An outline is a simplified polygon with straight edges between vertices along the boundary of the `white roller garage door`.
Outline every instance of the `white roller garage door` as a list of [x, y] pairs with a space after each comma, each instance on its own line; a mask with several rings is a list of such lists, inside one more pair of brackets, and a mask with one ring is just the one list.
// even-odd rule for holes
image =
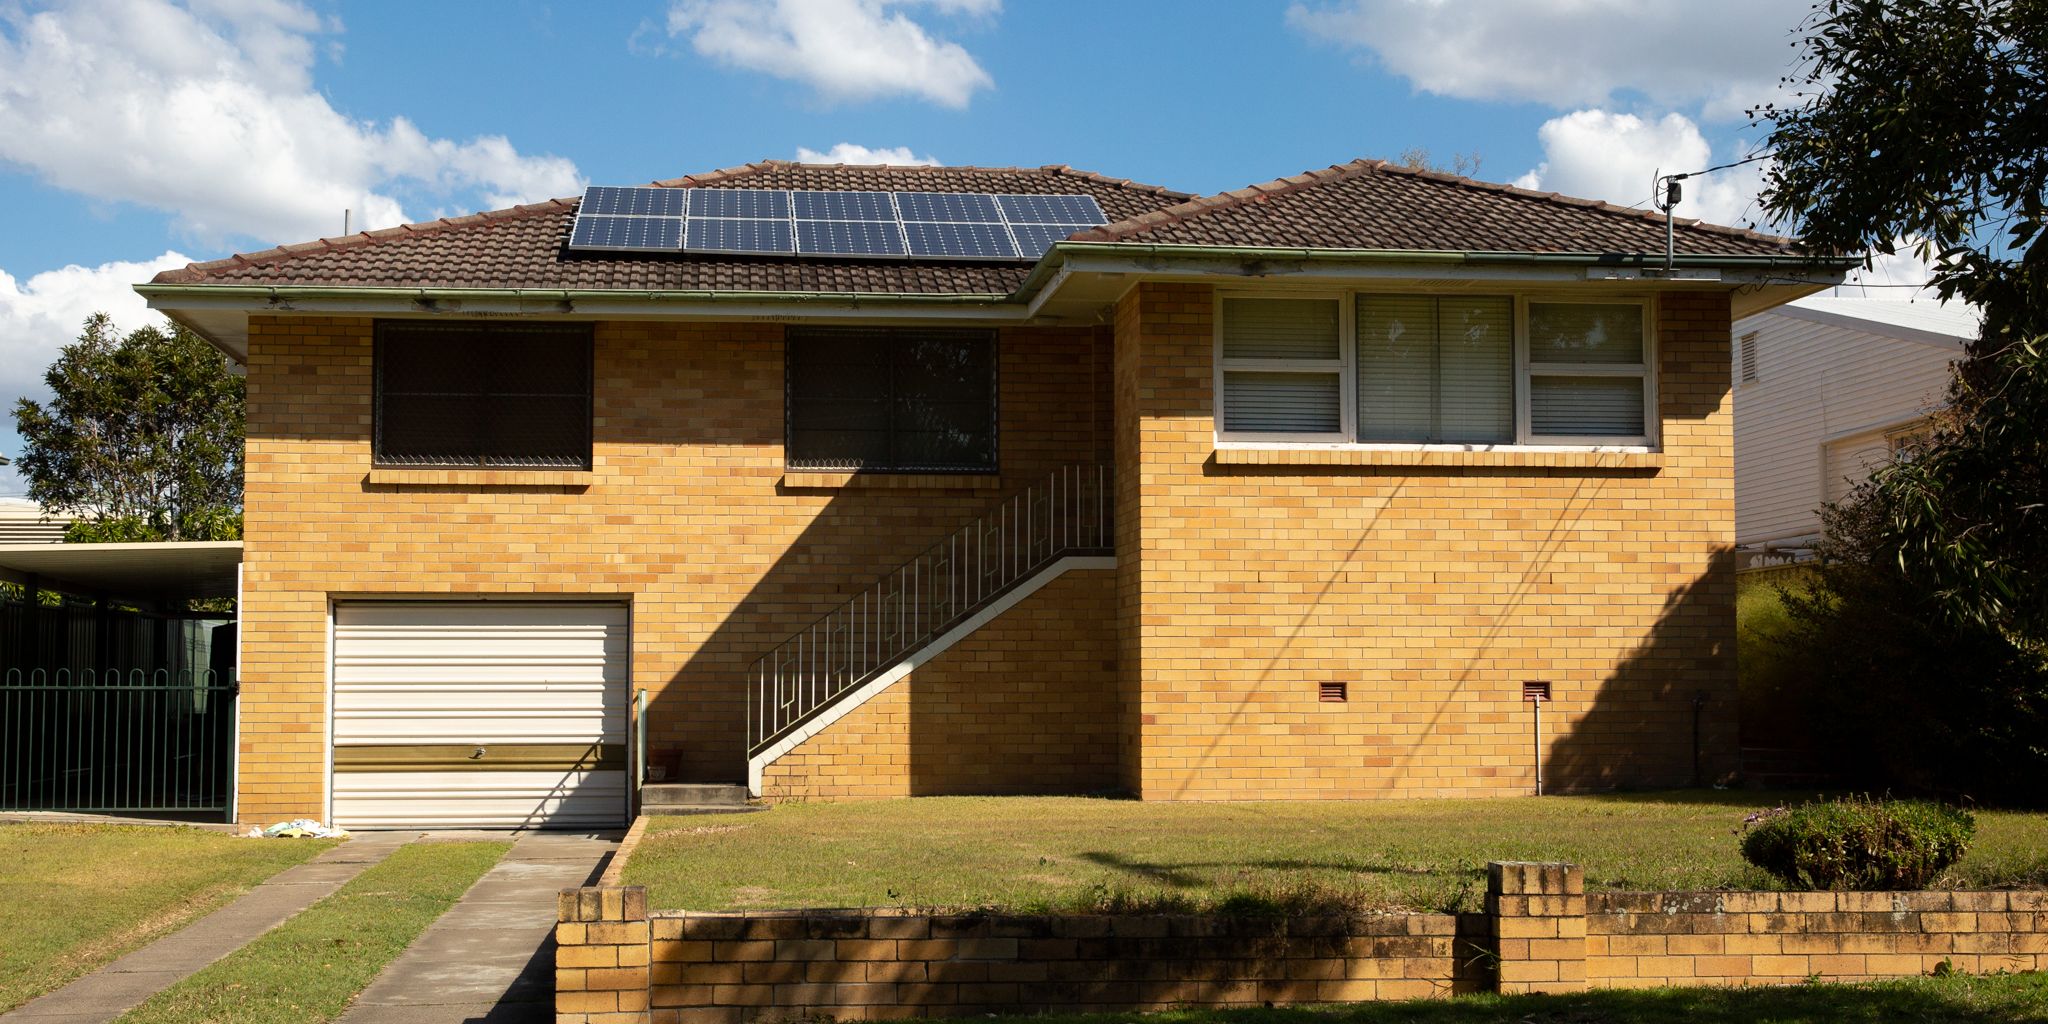
[[627, 812], [626, 733], [629, 644], [627, 607], [612, 604], [503, 602], [341, 603], [335, 610], [333, 729], [333, 817], [346, 828], [495, 827], [610, 827], [622, 823]]

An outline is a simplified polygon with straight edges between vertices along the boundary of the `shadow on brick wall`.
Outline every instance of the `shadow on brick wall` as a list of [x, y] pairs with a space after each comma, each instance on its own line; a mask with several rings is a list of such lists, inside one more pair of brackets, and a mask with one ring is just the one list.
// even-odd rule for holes
[[1546, 745], [1546, 785], [1558, 791], [1695, 786], [1731, 782], [1738, 769], [1738, 699], [1735, 664], [1733, 551], [1716, 552], [1706, 572], [1670, 595], [1648, 638], [1602, 681], [1587, 711]]

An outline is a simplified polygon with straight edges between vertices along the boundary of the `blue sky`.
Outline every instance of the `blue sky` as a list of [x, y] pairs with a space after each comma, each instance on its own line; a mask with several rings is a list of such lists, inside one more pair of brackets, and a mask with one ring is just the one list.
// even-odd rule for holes
[[[94, 308], [132, 328], [150, 316], [126, 287], [168, 266], [338, 232], [347, 206], [358, 229], [577, 192], [583, 184], [631, 184], [765, 158], [911, 159], [989, 165], [1061, 163], [1192, 192], [1212, 193], [1361, 156], [1477, 154], [1479, 177], [1631, 204], [1647, 200], [1652, 170], [1691, 170], [1749, 154], [1755, 140], [1741, 109], [1768, 97], [1795, 52], [1789, 43], [1805, 5], [1794, 0], [1727, 0], [1714, 6], [1635, 0], [1236, 0], [633, 0], [598, 4], [251, 0], [98, 0], [42, 5], [0, 0], [0, 195], [10, 216], [0, 235], [0, 400], [41, 395], [40, 371]], [[1745, 225], [1756, 217], [1754, 166], [1696, 181], [1680, 214]], [[0, 455], [17, 451], [10, 417], [0, 422]], [[1900, 263], [1873, 280], [1911, 280], [1920, 270]], [[0, 468], [0, 494], [21, 493], [20, 482]]]

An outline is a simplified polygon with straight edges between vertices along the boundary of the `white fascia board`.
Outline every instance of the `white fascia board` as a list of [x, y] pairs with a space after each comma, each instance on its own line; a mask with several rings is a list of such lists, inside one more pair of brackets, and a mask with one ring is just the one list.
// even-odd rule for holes
[[1092, 569], [1114, 569], [1117, 563], [1115, 556], [1069, 556], [1055, 562], [976, 614], [949, 630], [902, 661], [855, 690], [840, 697], [824, 711], [797, 730], [748, 760], [748, 784], [750, 795], [759, 798], [765, 767], [825, 730], [845, 716], [908, 676], [917, 668], [929, 662], [1068, 571]]

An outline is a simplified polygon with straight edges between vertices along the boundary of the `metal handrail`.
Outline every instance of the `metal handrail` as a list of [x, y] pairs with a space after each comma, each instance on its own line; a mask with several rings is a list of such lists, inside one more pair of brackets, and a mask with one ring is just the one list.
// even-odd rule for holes
[[1060, 558], [1114, 551], [1113, 508], [1109, 469], [1102, 466], [1068, 466], [994, 506], [977, 519], [925, 550], [756, 660], [750, 670], [746, 729], [750, 756], [770, 746], [869, 681], [898, 664]]

